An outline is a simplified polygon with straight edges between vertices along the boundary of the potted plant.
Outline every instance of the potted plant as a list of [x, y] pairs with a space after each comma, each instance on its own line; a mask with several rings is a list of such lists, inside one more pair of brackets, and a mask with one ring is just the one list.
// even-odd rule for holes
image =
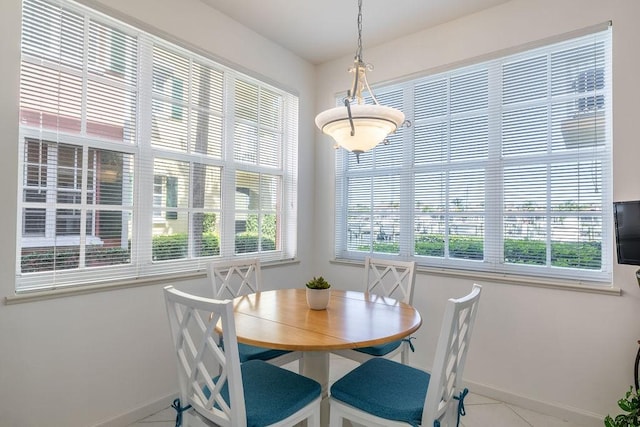
[[604, 423], [606, 427], [623, 427], [636, 426], [640, 425], [640, 395], [636, 392], [633, 391], [633, 387], [630, 387], [629, 391], [627, 391], [624, 398], [618, 400], [618, 405], [625, 413], [620, 414], [613, 418], [609, 415], [605, 418]]
[[306, 297], [309, 308], [316, 310], [323, 310], [327, 308], [330, 297], [330, 283], [325, 280], [322, 276], [315, 277], [306, 283]]

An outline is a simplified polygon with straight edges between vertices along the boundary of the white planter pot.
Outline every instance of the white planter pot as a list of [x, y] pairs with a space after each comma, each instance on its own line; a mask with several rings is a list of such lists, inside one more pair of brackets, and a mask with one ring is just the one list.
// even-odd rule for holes
[[306, 288], [306, 295], [307, 303], [310, 309], [315, 310], [323, 310], [327, 308], [329, 302], [331, 289], [330, 288], [324, 289], [314, 289]]

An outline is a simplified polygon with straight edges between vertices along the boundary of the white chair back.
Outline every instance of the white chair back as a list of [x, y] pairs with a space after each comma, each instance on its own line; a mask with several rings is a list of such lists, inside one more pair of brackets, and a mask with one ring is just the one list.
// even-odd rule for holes
[[[416, 271], [416, 262], [395, 261], [366, 257], [363, 284], [364, 292], [385, 297], [393, 298], [407, 304], [412, 304]], [[413, 348], [410, 341], [413, 337], [407, 337], [394, 348], [386, 346], [378, 346], [356, 349], [346, 349], [334, 350], [333, 353], [352, 360], [362, 363], [374, 357], [382, 357], [393, 358], [400, 352], [402, 364], [409, 364], [409, 353]]]
[[[198, 414], [221, 426], [245, 427], [246, 423], [244, 395], [233, 312], [231, 300], [219, 301], [187, 294], [175, 289], [171, 286], [166, 286], [164, 292], [172, 335], [177, 357], [181, 407], [191, 405]], [[215, 327], [219, 321], [225, 339], [224, 349], [217, 345]], [[221, 392], [225, 384], [228, 388], [229, 404], [223, 399]]]
[[416, 271], [415, 262], [396, 261], [366, 257], [365, 262], [364, 287], [366, 292], [396, 299], [407, 304], [412, 304]]
[[422, 420], [422, 425], [427, 426], [433, 425], [434, 420], [439, 420], [441, 427], [451, 427], [456, 426], [458, 411], [458, 400], [455, 400], [464, 389], [462, 382], [462, 377], [468, 349], [477, 310], [482, 286], [474, 284], [471, 293], [461, 298], [448, 300], [436, 350], [433, 368], [426, 397]]
[[214, 298], [218, 299], [233, 298], [240, 296], [254, 293], [260, 290], [261, 284], [261, 273], [260, 260], [256, 258], [239, 260], [216, 262], [210, 263], [208, 267], [208, 274], [213, 286]]
[[[212, 284], [214, 298], [219, 299], [231, 299], [260, 291], [262, 287], [262, 277], [260, 260], [257, 258], [245, 259], [227, 261], [213, 262], [208, 265], [207, 272], [209, 278]], [[242, 361], [249, 359], [258, 359], [267, 361], [277, 366], [282, 366], [296, 360], [301, 360], [302, 356], [302, 352], [286, 351], [278, 351], [278, 354], [274, 354], [272, 350], [265, 348], [260, 350], [253, 346], [243, 344], [240, 348], [240, 356]]]

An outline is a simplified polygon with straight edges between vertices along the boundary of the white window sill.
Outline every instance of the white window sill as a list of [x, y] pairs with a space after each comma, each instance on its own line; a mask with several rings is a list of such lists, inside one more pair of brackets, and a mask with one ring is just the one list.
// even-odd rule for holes
[[[4, 298], [5, 305], [9, 305], [67, 297], [102, 292], [131, 288], [150, 285], [166, 284], [172, 282], [203, 278], [208, 274], [203, 270], [196, 271], [171, 275], [164, 275], [142, 278], [116, 281], [92, 285], [69, 286], [55, 289], [44, 289], [19, 292]], [[261, 263], [261, 268], [264, 269], [288, 264], [299, 263], [298, 258], [275, 261]]]
[[[622, 292], [620, 288], [611, 285], [590, 283], [589, 282], [539, 278], [526, 276], [521, 276], [480, 272], [465, 271], [443, 268], [435, 268], [423, 267], [417, 266], [417, 273], [442, 276], [446, 277], [470, 279], [476, 281], [481, 281], [551, 289], [603, 294], [620, 296]], [[364, 265], [363, 261], [339, 259], [334, 259], [330, 263], [342, 265]]]

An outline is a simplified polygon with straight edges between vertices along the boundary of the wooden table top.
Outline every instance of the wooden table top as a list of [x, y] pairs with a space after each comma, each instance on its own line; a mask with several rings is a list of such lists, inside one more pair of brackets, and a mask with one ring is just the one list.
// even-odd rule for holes
[[411, 306], [390, 298], [358, 292], [336, 290], [332, 289], [329, 305], [326, 310], [310, 310], [306, 302], [306, 289], [286, 289], [266, 291], [234, 298], [234, 316], [238, 341], [246, 344], [277, 349], [308, 351], [321, 351], [362, 347], [380, 344], [400, 339], [414, 332], [420, 327], [422, 320], [418, 311]]

